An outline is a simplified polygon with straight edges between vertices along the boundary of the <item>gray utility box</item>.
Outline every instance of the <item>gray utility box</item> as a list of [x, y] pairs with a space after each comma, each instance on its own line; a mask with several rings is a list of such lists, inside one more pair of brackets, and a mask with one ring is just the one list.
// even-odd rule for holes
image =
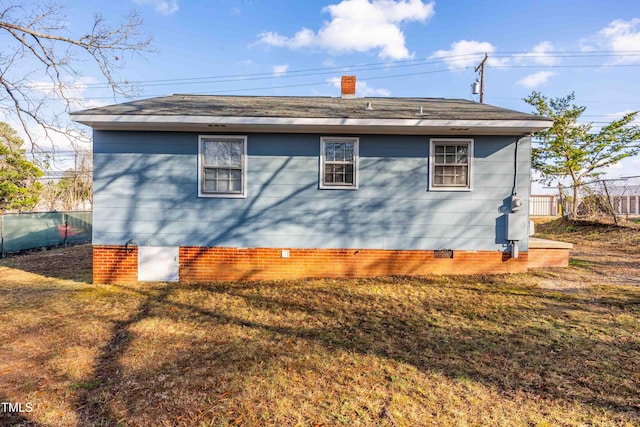
[[516, 241], [525, 240], [528, 235], [528, 230], [529, 222], [527, 214], [515, 213], [506, 214], [507, 220], [507, 228], [506, 232], [508, 241]]

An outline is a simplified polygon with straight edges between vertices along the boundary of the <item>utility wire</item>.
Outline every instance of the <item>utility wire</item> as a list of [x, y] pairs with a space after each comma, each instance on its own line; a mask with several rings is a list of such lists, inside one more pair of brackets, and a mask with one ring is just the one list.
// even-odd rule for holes
[[[274, 86], [268, 86], [245, 88], [221, 90], [213, 90], [194, 92], [190, 92], [190, 94], [208, 94], [237, 93], [251, 91], [260, 91], [278, 89], [327, 85], [330, 82], [324, 81], [316, 81], [316, 82], [297, 84], [290, 84]], [[592, 68], [615, 67], [635, 68], [640, 67], [640, 64], [616, 64], [604, 66], [605, 65], [582, 64], [580, 65], [488, 65], [489, 68]], [[363, 77], [363, 81], [387, 79], [400, 77], [404, 77], [464, 70], [473, 68], [471, 65], [465, 67], [451, 68], [418, 72], [397, 74], [381, 76]], [[82, 100], [91, 100], [112, 99], [116, 103], [118, 98], [112, 96], [97, 96], [83, 97]], [[234, 79], [232, 80], [200, 82], [200, 84], [223, 83], [245, 81], [250, 81], [250, 79]], [[273, 76], [268, 78], [257, 78], [251, 80], [281, 79], [287, 76]], [[144, 95], [145, 98], [152, 97], [168, 96], [167, 92], [162, 94]], [[501, 98], [488, 96], [488, 98], [495, 99], [517, 99], [515, 98]], [[159, 86], [173, 87], [174, 84], [154, 85]], [[43, 100], [46, 102], [57, 102], [56, 99]], [[637, 101], [629, 101], [617, 103], [637, 103]], [[310, 74], [307, 76], [314, 76], [320, 74]], [[288, 76], [289, 77], [300, 77], [298, 76]]]
[[[296, 70], [290, 70], [282, 74], [271, 72], [240, 74], [172, 79], [141, 80], [129, 82], [141, 88], [148, 87], [170, 87], [182, 85], [226, 83], [237, 82], [267, 80], [279, 80], [313, 76], [330, 75], [337, 71], [360, 72], [443, 64], [450, 64], [454, 62], [467, 61], [480, 56], [484, 54], [483, 52], [416, 59], [390, 61]], [[640, 51], [603, 51], [581, 52], [576, 51], [554, 52], [514, 52], [492, 52], [492, 57], [517, 57], [538, 59], [543, 58], [564, 58], [573, 57], [578, 58], [601, 57], [640, 57]], [[640, 67], [640, 64], [584, 64], [562, 65], [523, 64], [513, 65], [487, 65], [492, 68], [563, 68]], [[326, 85], [327, 81], [309, 83], [222, 90], [213, 90], [196, 92], [195, 94], [228, 93], [234, 93]], [[466, 70], [474, 67], [468, 66], [437, 70], [381, 76], [363, 77], [362, 80], [374, 80], [421, 75], [433, 73]], [[91, 89], [106, 89], [111, 87], [104, 83], [87, 83], [83, 84], [68, 85], [68, 89], [78, 88]], [[118, 103], [118, 98], [113, 95], [107, 96], [82, 97], [86, 100], [111, 99]], [[166, 94], [148, 95], [144, 97], [165, 96]], [[44, 102], [58, 102], [53, 99], [49, 99]]]
[[619, 68], [627, 68], [640, 67], [640, 64], [612, 64], [608, 65], [598, 64], [589, 64], [567, 65], [544, 65], [541, 64], [537, 65], [488, 65], [488, 67], [495, 68], [605, 68], [610, 67]]
[[[146, 86], [188, 84], [202, 83], [212, 80], [218, 82], [240, 81], [279, 78], [289, 78], [313, 75], [330, 74], [336, 71], [363, 71], [405, 67], [438, 64], [469, 60], [484, 55], [485, 51], [476, 53], [431, 57], [420, 59], [412, 59], [337, 66], [294, 70], [288, 70], [284, 73], [265, 72], [255, 73], [197, 77], [190, 77], [174, 79], [162, 79], [126, 81], [120, 83]], [[600, 51], [582, 52], [576, 51], [554, 52], [530, 52], [515, 51], [511, 52], [492, 52], [490, 56], [499, 58], [512, 57], [537, 59], [544, 58], [579, 58], [602, 57], [640, 57], [640, 51]], [[85, 83], [77, 86], [97, 88], [109, 88], [110, 86], [104, 83]], [[623, 64], [601, 65], [602, 66], [614, 66]]]

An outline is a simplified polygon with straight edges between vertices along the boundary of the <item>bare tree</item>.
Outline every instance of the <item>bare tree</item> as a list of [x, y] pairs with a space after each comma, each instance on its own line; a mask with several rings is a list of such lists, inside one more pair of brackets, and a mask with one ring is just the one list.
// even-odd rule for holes
[[63, 209], [68, 210], [85, 209], [88, 202], [92, 206], [92, 177], [91, 173], [92, 167], [91, 157], [89, 151], [80, 151], [75, 154], [74, 168], [66, 170], [56, 185], [57, 191], [56, 197], [62, 204]]
[[40, 203], [41, 207], [48, 211], [52, 211], [58, 209], [59, 202], [58, 197], [59, 192], [57, 184], [53, 179], [49, 179], [42, 183], [42, 188], [40, 192]]
[[119, 80], [116, 72], [124, 66], [124, 57], [151, 51], [151, 39], [142, 34], [142, 21], [135, 12], [125, 18], [123, 22], [115, 25], [108, 24], [102, 16], [96, 14], [93, 21], [89, 23], [83, 35], [73, 36], [67, 27], [67, 21], [62, 5], [49, 5], [15, 0], [11, 2], [0, 1], [0, 35], [4, 33], [0, 50], [0, 109], [6, 117], [13, 117], [20, 123], [31, 145], [32, 152], [39, 149], [38, 137], [33, 129], [40, 127], [44, 132], [45, 138], [51, 141], [54, 133], [60, 134], [70, 141], [74, 149], [85, 135], [72, 127], [67, 118], [67, 113], [80, 105], [73, 92], [74, 85], [80, 75], [80, 64], [86, 65], [87, 60], [97, 67], [114, 95], [129, 95], [134, 88], [129, 82]]

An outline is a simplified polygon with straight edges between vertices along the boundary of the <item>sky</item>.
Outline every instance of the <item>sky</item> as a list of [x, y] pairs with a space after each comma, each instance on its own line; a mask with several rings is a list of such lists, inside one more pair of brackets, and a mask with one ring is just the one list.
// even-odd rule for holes
[[[595, 1], [527, 0], [511, 1], [332, 0], [327, 1], [243, 0], [113, 0], [109, 2], [90, 0], [70, 0], [66, 3], [67, 31], [71, 34], [83, 34], [97, 12], [114, 24], [135, 9], [143, 18], [145, 33], [153, 38], [154, 52], [124, 57], [122, 69], [116, 74], [121, 81], [135, 82], [138, 89], [136, 99], [180, 93], [244, 95], [340, 96], [339, 81], [341, 75], [357, 75], [357, 96], [437, 97], [479, 100], [471, 91], [471, 85], [479, 76], [474, 69], [487, 53], [488, 57], [485, 73], [485, 103], [525, 112], [533, 112], [533, 108], [522, 100], [534, 90], [550, 97], [561, 97], [575, 91], [575, 103], [588, 107], [582, 119], [599, 126], [628, 112], [640, 110], [640, 0]], [[77, 91], [86, 108], [126, 101], [111, 95], [97, 69], [88, 62], [81, 64], [82, 75], [77, 78]], [[640, 156], [607, 170], [608, 177], [640, 175]]]

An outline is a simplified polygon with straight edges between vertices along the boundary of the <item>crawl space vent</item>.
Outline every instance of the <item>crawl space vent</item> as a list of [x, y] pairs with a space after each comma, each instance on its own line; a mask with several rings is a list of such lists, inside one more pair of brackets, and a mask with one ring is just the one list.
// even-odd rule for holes
[[434, 258], [438, 259], [439, 258], [444, 259], [449, 258], [447, 259], [452, 259], [453, 257], [453, 250], [441, 249], [443, 250], [435, 250], [434, 253]]

